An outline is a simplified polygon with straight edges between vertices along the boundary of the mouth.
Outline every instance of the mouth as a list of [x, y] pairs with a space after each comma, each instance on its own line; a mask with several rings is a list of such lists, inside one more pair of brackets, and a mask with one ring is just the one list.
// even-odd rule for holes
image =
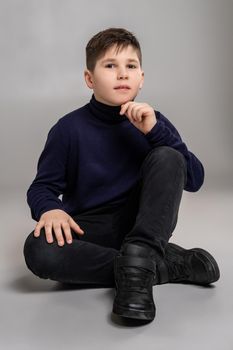
[[120, 90], [128, 90], [131, 88], [127, 85], [121, 85], [116, 87], [113, 89]]

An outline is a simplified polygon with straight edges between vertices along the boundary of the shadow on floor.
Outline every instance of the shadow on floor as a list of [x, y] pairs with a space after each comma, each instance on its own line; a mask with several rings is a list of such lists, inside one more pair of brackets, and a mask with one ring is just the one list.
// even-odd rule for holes
[[50, 291], [55, 292], [71, 290], [96, 289], [105, 288], [115, 288], [111, 285], [83, 284], [81, 285], [69, 283], [63, 283], [55, 281], [48, 279], [44, 279], [34, 276], [27, 275], [19, 278], [15, 279], [9, 283], [8, 282], [8, 287], [20, 293], [41, 293]]

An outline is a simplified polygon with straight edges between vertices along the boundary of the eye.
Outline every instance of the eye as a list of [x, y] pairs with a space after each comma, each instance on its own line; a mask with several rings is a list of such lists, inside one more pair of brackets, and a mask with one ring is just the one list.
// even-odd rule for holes
[[[105, 66], [105, 67], [110, 68], [112, 67], [109, 67], [115, 65], [110, 63], [106, 65]], [[136, 68], [138, 67], [132, 64], [127, 65], [130, 67]]]

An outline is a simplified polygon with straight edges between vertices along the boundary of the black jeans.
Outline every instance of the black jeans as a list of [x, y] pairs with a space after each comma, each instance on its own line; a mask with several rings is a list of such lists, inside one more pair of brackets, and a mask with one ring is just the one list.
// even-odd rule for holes
[[178, 212], [183, 190], [187, 179], [187, 166], [184, 156], [176, 150], [167, 146], [161, 146], [151, 150], [145, 158], [141, 166], [140, 179], [132, 189], [124, 205], [120, 207], [116, 207], [104, 205], [72, 217], [86, 233], [82, 236], [78, 236], [72, 229], [73, 243], [59, 246], [55, 237], [53, 243], [46, 242], [44, 227], [42, 228], [40, 236], [35, 238], [32, 231], [26, 239], [24, 246], [24, 255], [27, 267], [37, 276], [65, 283], [73, 283], [81, 285], [105, 286], [109, 287], [115, 285], [114, 276], [114, 259], [123, 243], [128, 242], [145, 244], [154, 248], [158, 261], [164, 258], [166, 246], [175, 228], [177, 222]]

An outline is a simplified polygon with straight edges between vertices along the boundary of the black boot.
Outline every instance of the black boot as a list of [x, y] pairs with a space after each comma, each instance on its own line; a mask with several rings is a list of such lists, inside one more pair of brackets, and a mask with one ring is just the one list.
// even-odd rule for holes
[[185, 283], [205, 285], [215, 282], [219, 279], [220, 273], [218, 265], [216, 261], [210, 253], [203, 249], [199, 248], [185, 249], [177, 245], [172, 243], [168, 243], [165, 252], [165, 256], [164, 260], [160, 262], [157, 266], [157, 271], [156, 278], [153, 284], [176, 283]]
[[156, 263], [153, 257], [153, 249], [149, 247], [145, 247], [130, 243], [126, 243], [121, 248], [114, 261], [114, 268], [116, 291], [112, 312], [120, 316], [129, 318], [147, 320], [151, 321], [154, 319], [156, 310], [153, 298], [153, 283], [156, 273]]

